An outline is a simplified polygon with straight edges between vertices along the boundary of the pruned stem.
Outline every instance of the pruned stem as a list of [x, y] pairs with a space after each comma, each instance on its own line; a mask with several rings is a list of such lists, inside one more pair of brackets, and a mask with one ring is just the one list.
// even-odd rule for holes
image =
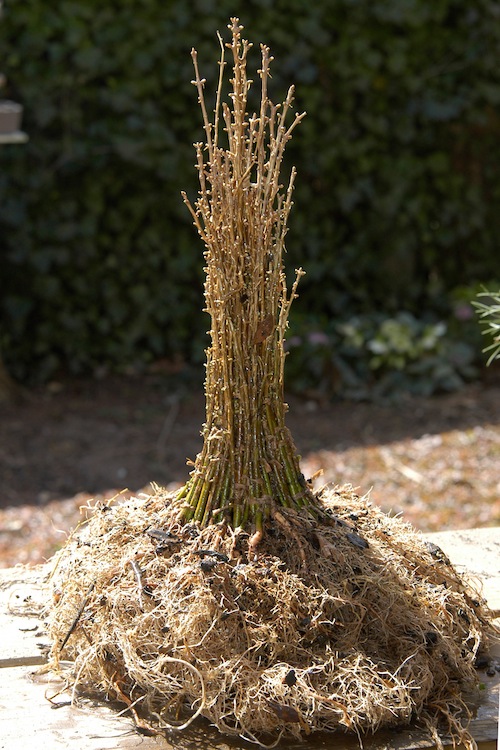
[[[289, 296], [283, 266], [288, 217], [291, 209], [295, 169], [285, 191], [279, 180], [285, 146], [304, 114], [297, 114], [289, 126], [285, 122], [293, 103], [293, 87], [281, 108], [271, 104], [267, 94], [270, 65], [269, 48], [262, 46], [260, 115], [247, 115], [247, 100], [251, 82], [247, 77], [247, 58], [251, 45], [242, 38], [238, 18], [231, 19], [232, 43], [225, 45], [232, 52], [231, 106], [221, 100], [224, 60], [222, 55], [213, 125], [210, 121], [204, 96], [204, 81], [199, 73], [196, 51], [192, 52], [198, 98], [202, 112], [206, 143], [195, 144], [200, 188], [194, 207], [184, 193], [184, 198], [205, 246], [206, 276], [205, 288], [206, 310], [211, 316], [211, 344], [207, 352], [206, 379], [206, 421], [203, 432], [204, 443], [187, 486], [178, 495], [183, 502], [181, 516], [206, 525], [225, 516], [236, 528], [251, 521], [259, 533], [274, 504], [297, 508], [308, 504], [311, 494], [301, 474], [293, 440], [285, 425], [284, 386], [284, 339], [290, 307], [303, 271], [299, 268]], [[227, 148], [219, 146], [219, 127], [224, 122]]]

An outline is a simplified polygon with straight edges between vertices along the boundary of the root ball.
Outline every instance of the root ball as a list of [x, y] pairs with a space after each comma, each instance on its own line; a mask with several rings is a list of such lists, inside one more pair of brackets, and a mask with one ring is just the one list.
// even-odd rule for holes
[[281, 507], [257, 547], [250, 545], [250, 535], [221, 524], [201, 529], [195, 524], [176, 525], [173, 496], [161, 493], [95, 508], [91, 519], [77, 530], [56, 558], [51, 583], [57, 594], [48, 616], [52, 640], [51, 667], [58, 670], [63, 659], [71, 664], [71, 678], [79, 688], [127, 703], [138, 720], [160, 730], [176, 726], [184, 727], [200, 713], [224, 732], [268, 742], [282, 735], [299, 737], [314, 731], [342, 728], [360, 732], [409, 723], [414, 717], [431, 726], [446, 718], [447, 730], [464, 739], [464, 696], [476, 687], [475, 659], [488, 634], [488, 614], [484, 603], [470, 584], [457, 574], [441, 551], [400, 520], [388, 516], [346, 487], [326, 489], [318, 499], [323, 516], [320, 520]]

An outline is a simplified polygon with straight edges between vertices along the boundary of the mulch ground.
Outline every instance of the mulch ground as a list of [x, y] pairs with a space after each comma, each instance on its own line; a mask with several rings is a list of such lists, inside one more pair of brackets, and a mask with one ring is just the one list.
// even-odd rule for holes
[[[28, 393], [20, 403], [0, 405], [0, 568], [20, 563], [36, 564], [50, 557], [63, 543], [70, 529], [85, 517], [80, 509], [94, 498], [148, 491], [151, 482], [172, 488], [182, 485], [188, 475], [187, 458], [193, 459], [201, 446], [200, 429], [205, 417], [202, 386], [160, 373], [143, 376], [55, 382]], [[369, 491], [372, 500], [389, 513], [399, 514], [423, 531], [500, 525], [500, 373], [499, 368], [487, 370], [482, 380], [456, 393], [427, 398], [406, 398], [394, 406], [343, 402], [318, 402], [290, 396], [289, 424], [301, 455], [304, 474], [309, 477], [322, 468], [324, 473], [317, 483], [351, 484], [363, 494]]]

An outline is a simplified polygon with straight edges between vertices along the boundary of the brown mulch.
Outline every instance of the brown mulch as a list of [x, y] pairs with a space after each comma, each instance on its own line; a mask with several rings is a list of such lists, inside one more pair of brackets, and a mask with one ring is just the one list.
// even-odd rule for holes
[[[84, 517], [79, 509], [95, 497], [111, 497], [127, 488], [130, 493], [147, 492], [150, 481], [173, 488], [182, 484], [188, 475], [185, 458], [193, 459], [201, 446], [200, 429], [204, 419], [203, 390], [158, 373], [137, 377], [109, 377], [101, 380], [61, 381], [28, 393], [20, 403], [0, 405], [0, 568], [20, 563], [36, 564], [48, 558], [63, 543], [69, 530]], [[317, 482], [350, 483], [362, 493], [371, 491], [371, 499], [385, 511], [400, 515], [423, 531], [500, 525], [500, 371], [488, 370], [481, 381], [458, 392], [431, 398], [406, 398], [394, 406], [314, 401], [290, 396], [289, 425], [303, 459], [302, 464], [306, 477], [323, 468], [324, 474]]]

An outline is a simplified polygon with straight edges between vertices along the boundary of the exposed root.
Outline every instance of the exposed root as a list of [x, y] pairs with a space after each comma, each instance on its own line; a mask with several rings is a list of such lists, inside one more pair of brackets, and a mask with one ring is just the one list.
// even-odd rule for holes
[[314, 521], [309, 513], [284, 509], [274, 513], [263, 537], [234, 531], [223, 523], [202, 529], [196, 524], [175, 525], [176, 508], [168, 494], [132, 499], [97, 509], [87, 525], [77, 532], [57, 557], [51, 584], [58, 593], [48, 617], [52, 642], [51, 667], [57, 668], [61, 659], [71, 660], [75, 687], [125, 702], [142, 731], [184, 728], [198, 715], [204, 715], [222, 731], [272, 743], [282, 735], [298, 737], [316, 731], [343, 728], [360, 733], [417, 719], [432, 728], [442, 719], [455, 739], [467, 739], [466, 694], [476, 689], [475, 659], [489, 632], [487, 608], [474, 588], [453, 570], [447, 559], [402, 521], [387, 516], [347, 488], [324, 491], [317, 513], [328, 521]]

